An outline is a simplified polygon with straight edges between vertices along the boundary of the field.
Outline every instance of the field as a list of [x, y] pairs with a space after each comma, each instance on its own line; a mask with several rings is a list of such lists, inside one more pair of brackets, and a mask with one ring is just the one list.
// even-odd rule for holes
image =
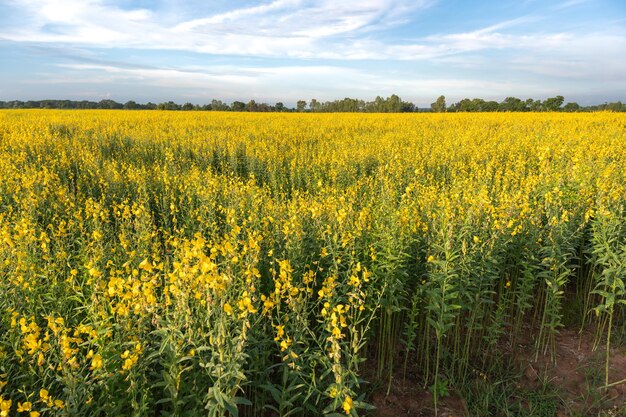
[[573, 114], [282, 114], [116, 111], [0, 111], [0, 416], [21, 415], [254, 416], [376, 415], [370, 404], [405, 380], [427, 392], [434, 408], [441, 408], [449, 395], [463, 396], [469, 415], [552, 415], [567, 405], [555, 399], [553, 414], [532, 414], [527, 395], [525, 406], [508, 390], [496, 409], [496, 392], [506, 384], [490, 383], [523, 343], [531, 363], [559, 363], [558, 338], [565, 331], [588, 336], [590, 350], [597, 352], [595, 372], [601, 397], [625, 374], [610, 363], [626, 341], [626, 115], [611, 113]]

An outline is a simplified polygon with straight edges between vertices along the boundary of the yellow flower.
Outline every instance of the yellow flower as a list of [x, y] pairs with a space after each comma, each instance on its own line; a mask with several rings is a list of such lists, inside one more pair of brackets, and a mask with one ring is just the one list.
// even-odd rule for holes
[[40, 399], [41, 401], [46, 402], [49, 398], [49, 392], [45, 389], [40, 389], [39, 393]]
[[223, 308], [224, 310], [228, 316], [232, 315], [233, 310], [231, 305], [229, 303], [225, 303]]
[[101, 355], [99, 354], [98, 354], [93, 355], [93, 356], [90, 369], [92, 370], [96, 370], [101, 368], [103, 364]]
[[291, 340], [292, 339], [288, 338], [286, 339], [285, 339], [280, 342], [280, 346], [281, 352], [286, 350], [291, 344]]
[[41, 414], [37, 411], [32, 411], [29, 413], [29, 417], [39, 417], [40, 415]]
[[1, 395], [0, 397], [0, 417], [6, 417], [8, 416], [11, 409], [12, 404], [12, 400], [11, 399], [5, 400]]
[[18, 412], [27, 412], [31, 410], [32, 408], [32, 404], [28, 401], [23, 403], [18, 402], [17, 409]]
[[147, 272], [151, 272], [153, 270], [153, 266], [152, 265], [148, 260], [146, 257], [139, 265], [139, 268]]
[[88, 270], [89, 275], [96, 278], [100, 277], [103, 274], [97, 268], [93, 267]]
[[131, 369], [135, 363], [134, 357], [131, 357], [125, 360], [123, 365], [122, 368], [125, 371], [127, 371]]
[[343, 409], [344, 409], [345, 413], [349, 415], [351, 411], [353, 406], [353, 402], [350, 396], [346, 396], [346, 397], [342, 405]]

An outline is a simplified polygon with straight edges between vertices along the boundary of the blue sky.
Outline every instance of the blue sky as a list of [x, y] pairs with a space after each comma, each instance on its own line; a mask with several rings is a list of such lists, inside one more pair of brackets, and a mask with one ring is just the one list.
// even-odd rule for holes
[[567, 100], [587, 104], [626, 99], [626, 0], [493, 0], [473, 1], [449, 0], [187, 0], [0, 0], [0, 100], [53, 98], [153, 102], [172, 100], [179, 102], [206, 103], [212, 99], [295, 103], [299, 99], [332, 100], [348, 96], [369, 99], [394, 93], [423, 107], [443, 93], [450, 103], [469, 96], [500, 100], [507, 96], [542, 98], [562, 94]]

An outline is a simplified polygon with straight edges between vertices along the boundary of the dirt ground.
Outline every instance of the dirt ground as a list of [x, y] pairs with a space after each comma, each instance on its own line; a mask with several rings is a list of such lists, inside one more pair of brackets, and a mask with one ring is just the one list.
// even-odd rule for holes
[[[618, 416], [626, 407], [626, 382], [614, 386], [608, 389], [600, 389], [604, 384], [604, 363], [605, 345], [600, 345], [594, 350], [594, 337], [592, 333], [565, 329], [556, 337], [555, 362], [553, 362], [550, 355], [541, 356], [535, 361], [534, 344], [530, 338], [520, 337], [514, 346], [504, 346], [505, 354], [522, 376], [519, 382], [520, 389], [531, 391], [546, 383], [551, 384], [558, 393], [560, 406], [554, 417], [579, 416]], [[412, 375], [417, 374], [417, 369], [404, 375], [402, 369], [394, 373], [388, 396], [386, 386], [380, 387], [373, 392], [370, 402], [377, 408], [374, 415], [382, 417], [418, 416], [452, 417], [470, 417], [464, 399], [451, 387], [449, 396], [440, 398], [436, 415], [432, 396]], [[626, 379], [626, 346], [615, 346], [611, 348], [610, 371], [610, 382], [620, 381]]]

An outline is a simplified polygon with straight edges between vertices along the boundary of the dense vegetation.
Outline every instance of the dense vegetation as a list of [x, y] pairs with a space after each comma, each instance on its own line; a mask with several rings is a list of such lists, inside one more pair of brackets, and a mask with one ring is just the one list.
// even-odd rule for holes
[[603, 111], [626, 112], [626, 105], [619, 101], [615, 102], [589, 106], [581, 106], [574, 102], [564, 104], [564, 96], [558, 96], [544, 100], [538, 100], [530, 99], [524, 100], [514, 97], [507, 97], [502, 102], [488, 101], [479, 98], [469, 99], [464, 99], [447, 107], [445, 97], [441, 96], [428, 108], [420, 109], [413, 103], [404, 101], [398, 96], [394, 94], [387, 98], [377, 97], [372, 102], [359, 99], [345, 98], [340, 100], [321, 102], [313, 98], [308, 104], [306, 100], [299, 100], [294, 108], [290, 108], [279, 102], [273, 105], [266, 103], [258, 103], [253, 99], [246, 103], [238, 101], [228, 104], [220, 100], [214, 100], [209, 104], [200, 105], [187, 102], [181, 105], [171, 101], [156, 104], [150, 102], [143, 104], [133, 101], [129, 101], [123, 104], [109, 99], [99, 101], [51, 100], [27, 101], [0, 101], [0, 109], [106, 109], [207, 111], [266, 112], [346, 112], [379, 113], [436, 112], [540, 112], [553, 111], [576, 112]]
[[534, 338], [536, 356], [550, 355], [566, 311], [571, 325], [594, 329], [599, 344], [625, 332], [626, 204], [625, 115], [614, 113], [574, 114], [482, 114], [368, 115], [184, 113], [180, 112], [38, 111], [0, 111], [0, 410], [4, 416], [20, 411], [37, 415], [295, 415], [362, 415], [366, 407], [364, 369], [372, 380], [388, 381], [395, 369], [418, 363], [420, 380], [436, 395], [447, 385], [460, 384], [486, 367], [504, 343], [513, 345], [522, 330]]

